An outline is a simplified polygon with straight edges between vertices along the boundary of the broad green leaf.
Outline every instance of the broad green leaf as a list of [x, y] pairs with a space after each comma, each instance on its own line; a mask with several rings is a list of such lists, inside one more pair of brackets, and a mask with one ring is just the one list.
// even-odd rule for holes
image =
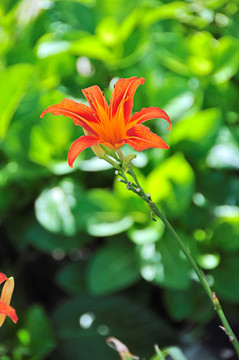
[[36, 359], [45, 359], [46, 356], [51, 353], [56, 345], [52, 325], [45, 312], [42, 306], [36, 305], [31, 307], [28, 311], [24, 324], [24, 329], [29, 333], [30, 341], [29, 347], [32, 355], [36, 356], [37, 355]]
[[123, 203], [121, 199], [120, 199], [114, 194], [111, 191], [103, 189], [93, 189], [88, 192], [89, 198], [92, 202], [96, 204], [102, 211], [107, 212], [121, 212], [123, 208]]
[[108, 297], [96, 298], [81, 295], [80, 297], [69, 300], [62, 304], [55, 310], [54, 317], [54, 322], [57, 335], [60, 341], [57, 349], [53, 356], [53, 360], [57, 359], [57, 355], [64, 354], [64, 358], [70, 359], [75, 354], [80, 354], [82, 360], [96, 359], [99, 354], [105, 359], [110, 360], [114, 357], [115, 360], [119, 359], [118, 354], [108, 347], [103, 341], [104, 337], [112, 334], [127, 346], [134, 353], [148, 358], [153, 353], [152, 344], [158, 342], [164, 344], [167, 339], [173, 337], [173, 332], [170, 331], [170, 327], [156, 314], [148, 308], [138, 302], [122, 297]]
[[29, 226], [29, 224], [23, 236], [22, 242], [23, 240], [25, 244], [30, 244], [38, 249], [51, 254], [56, 250], [59, 249], [64, 252], [71, 251], [71, 250], [83, 245], [92, 239], [86, 234], [79, 234], [79, 233], [75, 236], [69, 236], [61, 234], [56, 234], [52, 232], [48, 231], [43, 227], [36, 221]]
[[239, 169], [239, 156], [238, 139], [236, 135], [236, 131], [233, 130], [226, 127], [222, 127], [218, 136], [216, 143], [212, 148], [209, 153], [206, 159], [208, 166], [212, 168], [221, 169]]
[[154, 202], [158, 202], [164, 207], [167, 214], [172, 217], [178, 217], [184, 212], [189, 205], [192, 197], [194, 186], [194, 173], [190, 166], [184, 158], [183, 155], [178, 153], [169, 158], [152, 171], [147, 180], [147, 187]]
[[135, 226], [129, 229], [128, 233], [129, 237], [135, 244], [142, 245], [148, 243], [156, 242], [161, 239], [162, 236], [164, 232], [164, 226], [162, 222], [158, 221], [154, 222], [152, 221], [149, 226], [141, 228], [139, 228]]
[[112, 53], [106, 46], [102, 44], [96, 36], [90, 35], [88, 36], [83, 37], [80, 39], [72, 42], [70, 46], [70, 51], [74, 54], [80, 56], [78, 55], [83, 55], [91, 58], [96, 59], [102, 60], [106, 62], [110, 62], [110, 60], [114, 59], [114, 57]]
[[113, 293], [135, 283], [140, 277], [135, 254], [134, 253], [134, 248], [122, 242], [118, 243], [112, 242], [97, 252], [92, 259], [89, 264], [87, 275], [87, 281], [89, 289], [94, 295], [103, 295]]
[[79, 127], [75, 127], [71, 119], [61, 116], [54, 116], [51, 114], [46, 114], [42, 120], [40, 117], [40, 112], [44, 110], [49, 106], [60, 102], [66, 95], [58, 91], [50, 91], [48, 94], [41, 97], [41, 109], [39, 112], [39, 118], [34, 123], [34, 125], [31, 130], [30, 144], [29, 149], [29, 156], [30, 160], [45, 167], [53, 168], [54, 160], [67, 161], [67, 152], [71, 144], [71, 142], [81, 135], [83, 131], [79, 131]]
[[175, 33], [169, 33], [163, 34], [155, 33], [154, 36], [155, 41], [158, 46], [157, 57], [163, 65], [174, 73], [176, 73], [182, 76], [192, 76], [191, 69], [189, 69], [185, 61], [190, 55], [187, 43], [183, 37], [179, 34]]
[[221, 123], [221, 114], [219, 109], [215, 108], [211, 108], [206, 110], [200, 111], [181, 120], [175, 125], [173, 130], [170, 135], [170, 140], [172, 145], [180, 142], [185, 141], [189, 143], [187, 149], [189, 151], [195, 152], [196, 151], [201, 151], [204, 149], [209, 149], [211, 146], [213, 141], [218, 133]]
[[215, 219], [213, 226], [213, 236], [211, 242], [216, 248], [220, 248], [224, 251], [232, 253], [239, 249], [239, 208], [235, 207], [224, 206], [218, 209], [218, 211], [224, 212], [224, 215], [222, 214]]
[[181, 1], [172, 1], [171, 3], [159, 5], [158, 7], [148, 10], [143, 18], [143, 23], [147, 25], [148, 26], [158, 21], [166, 19], [176, 19], [180, 18], [180, 14], [185, 14], [189, 11], [189, 7], [188, 6], [185, 2]]
[[189, 319], [198, 323], [198, 322], [203, 324], [213, 317], [214, 314], [213, 309], [207, 295], [202, 288], [200, 283], [199, 282], [193, 282], [190, 287], [186, 290], [182, 290], [166, 289], [163, 294], [165, 306], [171, 317], [177, 322]]
[[97, 236], [101, 237], [114, 235], [123, 232], [129, 228], [130, 228], [133, 223], [132, 219], [128, 216], [122, 218], [118, 220], [109, 219], [109, 217], [106, 221], [105, 216], [107, 214], [101, 214], [101, 216], [95, 216], [88, 220], [87, 223], [87, 230], [89, 234], [93, 236]]
[[187, 360], [187, 359], [184, 355], [182, 351], [177, 347], [173, 346], [170, 347], [165, 350], [165, 354], [166, 353], [174, 360]]
[[76, 221], [72, 213], [71, 204], [67, 199], [67, 197], [64, 191], [61, 187], [57, 186], [48, 190], [44, 190], [36, 201], [35, 206], [35, 210], [36, 216], [41, 225], [46, 228], [46, 229], [55, 233], [62, 233], [69, 236], [76, 234], [77, 228]]
[[34, 69], [32, 65], [28, 64], [17, 64], [5, 69], [0, 72], [0, 83], [2, 84], [0, 90], [0, 106], [1, 110], [0, 117], [0, 139], [5, 137], [9, 124], [21, 100], [25, 93], [27, 88], [31, 81]]
[[220, 266], [215, 269], [211, 273], [214, 279], [214, 287], [215, 291], [219, 298], [221, 298], [228, 302], [237, 303], [239, 300], [239, 288], [238, 284], [239, 274], [239, 267], [238, 256], [234, 255], [228, 256], [228, 255], [221, 261]]
[[98, 25], [96, 29], [96, 33], [100, 41], [104, 45], [109, 47], [113, 47], [118, 44], [121, 40], [119, 30], [119, 26], [113, 17], [107, 17], [102, 19], [102, 20]]
[[[77, 261], [77, 262], [69, 264], [60, 269], [61, 270], [57, 273], [56, 280], [57, 284], [64, 290], [71, 294], [76, 295], [80, 295], [85, 289], [85, 280], [84, 276], [85, 264], [81, 261]], [[79, 256], [80, 249], [72, 249], [72, 250], [69, 254], [74, 260], [74, 256]], [[83, 254], [84, 250], [82, 250]]]
[[96, 209], [79, 184], [68, 178], [61, 181], [58, 185], [51, 188], [46, 188], [37, 199], [35, 203], [35, 212], [37, 219], [42, 226], [51, 232], [68, 236], [72, 236], [76, 234], [78, 230], [85, 228], [90, 213]]
[[215, 70], [213, 76], [214, 81], [217, 83], [224, 83], [227, 81], [238, 72], [239, 64], [239, 40], [233, 37], [225, 36], [219, 40], [218, 46], [215, 49]]
[[169, 234], [165, 233], [163, 237], [159, 242], [155, 243], [149, 243], [138, 247], [140, 266], [141, 270], [141, 274], [145, 280], [152, 282], [162, 287], [169, 289], [187, 289], [190, 284], [190, 267], [184, 255], [183, 255], [174, 239]]
[[212, 59], [212, 55], [214, 51], [215, 47], [214, 45], [216, 41], [210, 33], [205, 31], [203, 32], [197, 32], [190, 36], [188, 40], [188, 47], [190, 54], [187, 60], [188, 67], [195, 76], [207, 76], [212, 73], [214, 67], [214, 63]]

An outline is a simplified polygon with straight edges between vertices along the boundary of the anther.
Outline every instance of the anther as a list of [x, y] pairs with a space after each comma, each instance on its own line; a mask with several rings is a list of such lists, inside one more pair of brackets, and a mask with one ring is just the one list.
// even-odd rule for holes
[[118, 175], [119, 173], [119, 171], [117, 169], [115, 172], [115, 175]]
[[147, 193], [146, 195], [150, 201], [152, 200], [151, 197], [150, 193]]
[[117, 178], [117, 181], [120, 182], [122, 181], [122, 178]]
[[136, 192], [139, 193], [140, 192], [140, 188], [136, 188]]

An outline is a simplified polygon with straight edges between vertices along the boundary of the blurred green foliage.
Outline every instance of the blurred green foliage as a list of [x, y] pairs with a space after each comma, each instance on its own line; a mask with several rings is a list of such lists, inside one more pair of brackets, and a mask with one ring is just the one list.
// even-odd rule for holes
[[[239, 115], [239, 4], [237, 0], [191, 0], [185, 1], [127, 0], [1, 0], [0, 5], [0, 250], [1, 271], [16, 278], [16, 287], [13, 302], [20, 318], [16, 327], [8, 320], [0, 331], [0, 355], [3, 360], [82, 359], [117, 359], [118, 355], [105, 345], [105, 336], [116, 336], [136, 354], [157, 360], [168, 354], [175, 360], [184, 359], [184, 355], [177, 349], [153, 352], [155, 342], [162, 348], [170, 344], [179, 344], [195, 360], [202, 360], [202, 350], [199, 339], [212, 336], [208, 325], [215, 322], [213, 310], [184, 257], [161, 223], [152, 221], [147, 206], [114, 179], [114, 171], [101, 160], [94, 158], [90, 149], [83, 152], [71, 170], [65, 162], [69, 145], [83, 132], [70, 119], [48, 115], [43, 119], [38, 118], [42, 110], [66, 97], [85, 102], [80, 89], [96, 84], [102, 88], [109, 100], [114, 79], [121, 77], [144, 76], [147, 82], [136, 93], [134, 111], [150, 106], [158, 106], [167, 111], [173, 122], [173, 129], [169, 134], [164, 120], [149, 121], [148, 125], [163, 137], [170, 146], [168, 151], [152, 149], [136, 155], [137, 174], [144, 188], [159, 205], [189, 247], [198, 264], [207, 272], [208, 278], [224, 306], [231, 324], [239, 327], [239, 265], [238, 261], [239, 241]], [[218, 348], [210, 351], [203, 349], [203, 359], [219, 359], [220, 344]], [[133, 151], [127, 147], [122, 150], [127, 154]], [[218, 339], [220, 330], [213, 329]]]

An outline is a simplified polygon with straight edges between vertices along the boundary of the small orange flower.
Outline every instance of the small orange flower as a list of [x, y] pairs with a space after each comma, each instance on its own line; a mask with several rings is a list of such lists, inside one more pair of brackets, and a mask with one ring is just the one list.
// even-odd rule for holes
[[15, 324], [18, 320], [18, 318], [15, 311], [10, 305], [10, 303], [12, 295], [14, 288], [14, 279], [13, 277], [7, 278], [5, 274], [1, 273], [0, 274], [0, 284], [5, 281], [6, 281], [3, 287], [0, 299], [0, 327], [2, 326], [5, 320], [6, 316], [9, 316]]
[[102, 144], [114, 150], [121, 148], [124, 144], [128, 144], [137, 151], [141, 151], [150, 148], [156, 148], [169, 149], [168, 145], [157, 135], [151, 132], [149, 128], [141, 124], [149, 119], [158, 118], [162, 118], [168, 121], [169, 125], [168, 131], [171, 129], [171, 123], [167, 114], [162, 109], [155, 107], [144, 108], [137, 112], [131, 116], [134, 94], [139, 85], [144, 83], [144, 78], [131, 77], [127, 79], [118, 79], [111, 97], [110, 105], [109, 106], [103, 94], [98, 86], [92, 86], [83, 90], [82, 91], [90, 106], [87, 106], [69, 99], [64, 99], [58, 104], [48, 107], [41, 115], [42, 119], [45, 114], [50, 112], [54, 115], [63, 115], [71, 118], [75, 124], [82, 127], [86, 135], [75, 140], [71, 146], [68, 153], [68, 162], [71, 168], [76, 158], [84, 149], [98, 144]]

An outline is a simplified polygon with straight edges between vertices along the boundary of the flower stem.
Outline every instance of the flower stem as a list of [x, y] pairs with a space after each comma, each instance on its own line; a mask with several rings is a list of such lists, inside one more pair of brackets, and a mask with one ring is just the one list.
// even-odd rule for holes
[[162, 220], [166, 227], [170, 232], [173, 237], [176, 241], [194, 270], [198, 277], [205, 291], [209, 297], [212, 302], [215, 309], [223, 325], [222, 329], [223, 329], [228, 336], [230, 341], [234, 347], [239, 359], [239, 344], [238, 340], [230, 326], [223, 311], [219, 301], [215, 293], [211, 289], [209, 285], [203, 272], [199, 268], [190, 253], [189, 249], [185, 246], [183, 242], [176, 232], [167, 219], [160, 211], [157, 207], [155, 203], [149, 200], [148, 204], [153, 213]]
[[[223, 326], [220, 326], [227, 335], [235, 350], [239, 359], [239, 344], [238, 340], [230, 326], [223, 311], [219, 301], [215, 293], [211, 289], [209, 285], [203, 272], [199, 268], [191, 255], [189, 250], [174, 229], [165, 216], [161, 212], [158, 208], [156, 204], [151, 200], [150, 194], [145, 194], [143, 189], [140, 185], [136, 175], [131, 164], [128, 165], [127, 173], [133, 178], [134, 182], [128, 181], [123, 169], [118, 174], [123, 178], [122, 181], [127, 185], [127, 189], [132, 191], [142, 198], [147, 203], [153, 214], [155, 214], [164, 224], [173, 237], [184, 254], [188, 261], [191, 265], [203, 287], [206, 293], [210, 299], [220, 319]], [[117, 150], [117, 154], [122, 162], [124, 160], [124, 156], [121, 151], [122, 150]], [[153, 221], [155, 219], [152, 217]]]

